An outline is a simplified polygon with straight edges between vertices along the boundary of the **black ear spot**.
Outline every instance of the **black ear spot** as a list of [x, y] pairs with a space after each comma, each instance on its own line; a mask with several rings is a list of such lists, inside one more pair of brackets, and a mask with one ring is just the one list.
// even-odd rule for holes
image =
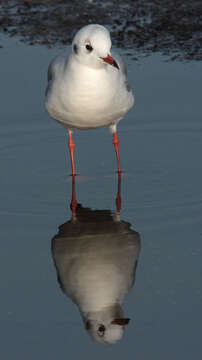
[[73, 46], [73, 51], [76, 53], [74, 54], [78, 54], [78, 47], [75, 43]]
[[85, 326], [86, 330], [90, 330], [91, 326], [90, 321], [87, 321], [85, 324]]

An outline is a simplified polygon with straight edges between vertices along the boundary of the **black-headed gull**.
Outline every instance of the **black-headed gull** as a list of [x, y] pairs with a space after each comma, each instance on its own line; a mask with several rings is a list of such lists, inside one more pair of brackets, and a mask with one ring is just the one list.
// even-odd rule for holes
[[103, 127], [109, 127], [113, 134], [113, 142], [116, 152], [119, 174], [121, 171], [119, 152], [119, 142], [116, 129], [118, 123], [134, 104], [134, 97], [130, 88], [127, 76], [126, 68], [120, 56], [111, 53], [111, 41], [109, 31], [103, 26], [96, 24], [92, 24], [84, 27], [78, 31], [73, 40], [71, 51], [69, 57], [58, 56], [50, 63], [48, 71], [48, 86], [46, 92], [46, 98], [45, 105], [49, 115], [63, 125], [69, 131], [69, 147], [72, 169], [72, 175], [75, 175], [74, 156], [74, 149], [75, 145], [72, 136], [72, 132], [77, 129], [83, 130], [92, 129]]

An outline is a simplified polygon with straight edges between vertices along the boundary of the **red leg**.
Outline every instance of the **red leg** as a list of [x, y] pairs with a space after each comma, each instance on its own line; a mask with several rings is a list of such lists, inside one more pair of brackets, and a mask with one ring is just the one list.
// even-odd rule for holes
[[74, 158], [74, 152], [75, 144], [73, 140], [72, 133], [73, 132], [69, 131], [69, 141], [68, 145], [70, 154], [71, 161], [72, 171], [72, 176], [73, 176], [77, 175], [75, 173]]
[[117, 160], [118, 169], [118, 173], [121, 173], [120, 159], [119, 154], [119, 141], [118, 137], [117, 132], [114, 132], [113, 135], [113, 144], [115, 149]]

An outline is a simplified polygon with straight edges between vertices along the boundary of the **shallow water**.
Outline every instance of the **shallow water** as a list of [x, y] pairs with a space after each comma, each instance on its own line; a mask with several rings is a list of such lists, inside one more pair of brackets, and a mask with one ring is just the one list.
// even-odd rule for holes
[[[51, 253], [51, 240], [58, 232], [58, 226], [71, 219], [71, 189], [70, 166], [65, 129], [49, 118], [44, 109], [44, 91], [46, 84], [46, 73], [48, 62], [61, 50], [27, 46], [6, 37], [0, 39], [4, 47], [1, 51], [1, 80], [0, 84], [1, 102], [0, 144], [1, 178], [1, 297], [0, 318], [2, 331], [1, 359], [65, 359], [70, 356], [82, 357], [84, 352], [88, 357], [122, 359], [127, 353], [127, 358], [185, 359], [202, 357], [201, 337], [202, 325], [201, 248], [202, 233], [201, 229], [202, 199], [201, 188], [202, 178], [201, 155], [202, 146], [201, 99], [202, 88], [201, 77], [202, 64], [195, 62], [186, 63], [168, 62], [158, 54], [137, 62], [127, 59], [130, 79], [136, 98], [136, 105], [119, 124], [120, 150], [122, 166], [125, 172], [122, 177], [122, 199], [121, 220], [131, 223], [131, 229], [139, 232], [141, 239], [141, 249], [134, 287], [125, 300], [123, 307], [125, 315], [131, 318], [123, 339], [115, 345], [108, 347], [93, 342], [85, 331], [78, 309], [60, 290]], [[79, 175], [76, 179], [77, 200], [86, 208], [115, 211], [117, 184], [116, 164], [111, 135], [106, 129], [75, 133], [76, 151], [76, 165]]]

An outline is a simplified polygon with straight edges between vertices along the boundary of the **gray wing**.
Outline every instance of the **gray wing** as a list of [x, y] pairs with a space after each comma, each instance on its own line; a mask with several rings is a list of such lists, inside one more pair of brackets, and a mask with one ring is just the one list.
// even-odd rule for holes
[[64, 66], [65, 58], [62, 56], [56, 56], [50, 63], [48, 69], [48, 81], [49, 81], [53, 80], [58, 70], [61, 66]]
[[114, 58], [118, 65], [121, 72], [122, 72], [124, 79], [125, 86], [127, 91], [130, 92], [131, 90], [131, 89], [128, 78], [127, 73], [127, 69], [125, 64], [123, 60], [120, 55], [116, 54], [117, 53], [112, 52], [112, 57]]
[[60, 71], [61, 67], [64, 68], [65, 62], [65, 58], [61, 56], [56, 56], [50, 63], [48, 69], [48, 75], [47, 80], [48, 78], [48, 84], [46, 90], [46, 96], [50, 88], [52, 83], [57, 75], [57, 72]]

